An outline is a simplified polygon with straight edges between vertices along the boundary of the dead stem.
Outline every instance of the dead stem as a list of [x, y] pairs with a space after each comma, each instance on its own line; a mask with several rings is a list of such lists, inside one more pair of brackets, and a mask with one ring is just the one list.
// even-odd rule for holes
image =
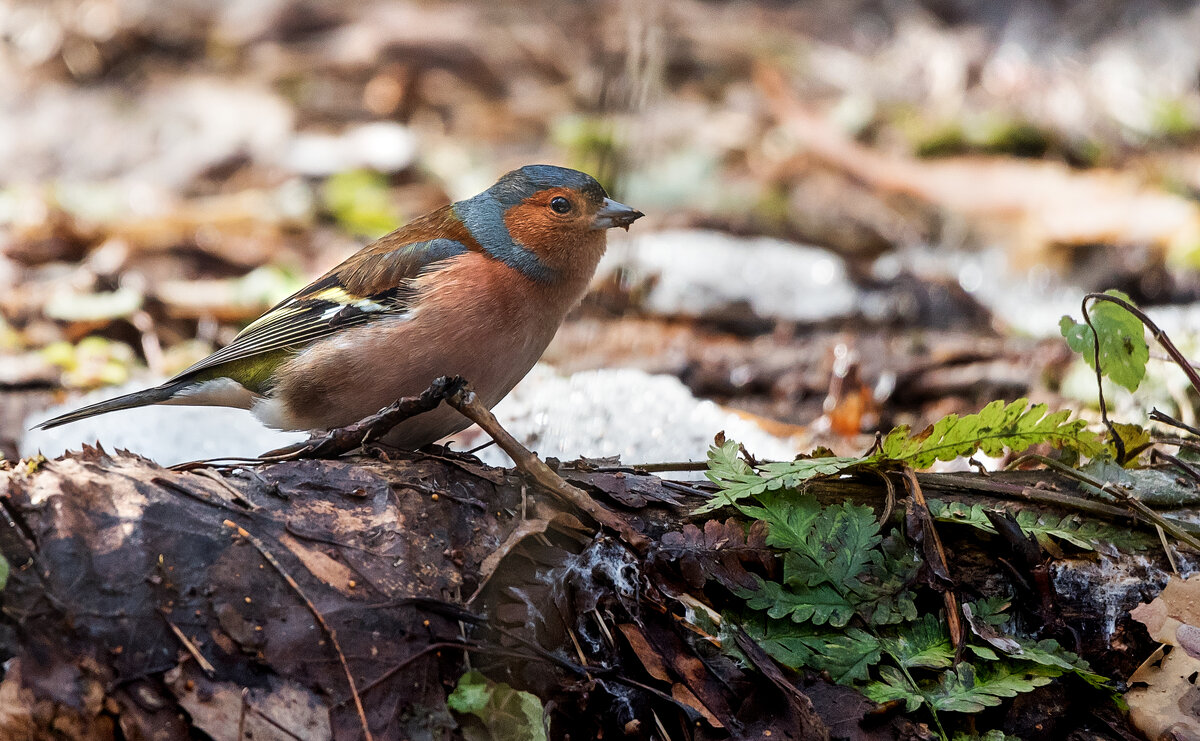
[[211, 679], [215, 676], [215, 669], [211, 663], [203, 656], [194, 644], [169, 618], [166, 611], [159, 607], [159, 612], [172, 632], [196, 662], [205, 674]]
[[1200, 436], [1200, 428], [1190, 425], [1167, 414], [1155, 408], [1151, 410], [1148, 416], [1150, 420], [1160, 422], [1181, 429], [1194, 435]]
[[1198, 552], [1200, 552], [1200, 540], [1182, 528], [1179, 524], [1155, 511], [1143, 502], [1110, 482], [1101, 481], [1052, 459], [1038, 455], [1026, 455], [1011, 465], [1015, 465], [1020, 460], [1036, 460], [1066, 476], [1112, 496], [1135, 512], [1151, 524], [1159, 527]]
[[1091, 298], [1104, 296], [1104, 294], [1089, 293], [1082, 298], [1081, 307], [1083, 318], [1093, 335], [1093, 361], [1092, 365], [1095, 374], [1099, 408], [1102, 420], [1106, 427], [1116, 447], [1116, 457], [1119, 462], [1124, 462], [1126, 453], [1124, 442], [1108, 416], [1107, 407], [1102, 384], [1103, 371], [1100, 359], [1100, 336], [1092, 322], [1088, 309], [1088, 303]]
[[905, 466], [901, 472], [909, 497], [909, 517], [914, 518], [920, 523], [921, 533], [920, 541], [926, 560], [935, 575], [942, 583], [942, 592], [950, 636], [956, 651], [956, 655], [960, 654], [965, 644], [965, 636], [959, 611], [959, 602], [955, 593], [944, 549], [915, 472], [911, 467]]
[[707, 461], [678, 461], [676, 462], [669, 462], [609, 465], [610, 466], [598, 466], [595, 470], [599, 472], [616, 472], [632, 470], [639, 473], [684, 472], [702, 472], [708, 470], [709, 465]]

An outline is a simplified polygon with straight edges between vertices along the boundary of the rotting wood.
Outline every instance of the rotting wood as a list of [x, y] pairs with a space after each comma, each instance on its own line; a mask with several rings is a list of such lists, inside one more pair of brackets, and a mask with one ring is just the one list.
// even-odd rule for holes
[[[12, 525], [0, 530], [0, 547], [14, 569], [3, 599], [3, 622], [13, 630], [2, 646], [16, 661], [7, 681], [27, 719], [70, 717], [81, 738], [96, 738], [104, 717], [153, 737], [176, 738], [191, 724], [214, 737], [233, 738], [240, 726], [256, 738], [305, 737], [363, 738], [363, 716], [375, 739], [414, 737], [421, 722], [454, 733], [443, 700], [464, 669], [463, 652], [489, 676], [550, 700], [552, 729], [578, 737], [586, 729], [604, 728], [610, 738], [636, 719], [647, 729], [660, 722], [677, 738], [714, 739], [772, 731], [774, 738], [799, 738], [786, 725], [800, 716], [811, 731], [840, 718], [847, 691], [784, 672], [767, 680], [720, 656], [710, 637], [681, 619], [689, 605], [713, 605], [711, 591], [688, 584], [663, 535], [685, 531], [701, 498], [646, 474], [564, 464], [555, 474], [640, 527], [651, 547], [641, 559], [609, 536], [535, 528], [520, 538], [522, 501], [545, 520], [564, 505], [513, 471], [490, 468], [463, 456], [412, 454], [274, 463], [255, 468], [209, 467], [207, 473], [166, 470], [137, 456], [92, 448], [37, 467], [0, 472], [0, 502]], [[939, 524], [952, 577], [969, 593], [1009, 578], [977, 531]], [[1001, 507], [1007, 502], [965, 487], [980, 477], [920, 474], [927, 497]], [[1081, 647], [1101, 671], [1117, 675], [1140, 662], [1143, 645], [1127, 628], [1120, 628], [1125, 651], [1089, 644]], [[634, 622], [654, 636], [661, 661], [684, 672], [664, 682], [648, 672], [618, 626]], [[819, 482], [823, 499], [854, 498], [883, 507], [885, 487], [869, 479]], [[1062, 600], [1065, 619], [1095, 626], [1111, 608], [1098, 595], [1109, 586], [1095, 582], [1095, 603], [1078, 594]], [[335, 632], [363, 703], [360, 717], [335, 650], [301, 592]], [[1031, 471], [988, 476], [989, 486], [1033, 487]], [[1096, 578], [1085, 553], [1060, 565], [1081, 579]], [[263, 549], [227, 534], [226, 519], [255, 535]], [[779, 684], [780, 675], [812, 699], [813, 714]], [[300, 586], [292, 589], [261, 554], [269, 551]], [[714, 728], [689, 702], [699, 703], [729, 729]], [[1052, 501], [1020, 505], [1063, 515]], [[629, 703], [636, 717], [620, 717], [617, 695]], [[1069, 493], [1074, 482], [1056, 478], [1048, 484]], [[1146, 595], [1131, 592], [1123, 598], [1132, 606]], [[574, 660], [573, 635], [587, 665]], [[88, 701], [97, 690], [111, 702]]]

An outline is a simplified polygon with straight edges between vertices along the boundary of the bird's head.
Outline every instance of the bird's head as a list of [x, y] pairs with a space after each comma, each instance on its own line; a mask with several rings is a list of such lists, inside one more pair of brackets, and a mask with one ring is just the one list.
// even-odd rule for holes
[[606, 230], [613, 227], [627, 227], [645, 214], [612, 199], [594, 178], [580, 171], [549, 165], [529, 165], [507, 173], [490, 188], [474, 198], [455, 204], [455, 211], [487, 251], [536, 279], [548, 280], [557, 277], [585, 273], [590, 276], [604, 250]]

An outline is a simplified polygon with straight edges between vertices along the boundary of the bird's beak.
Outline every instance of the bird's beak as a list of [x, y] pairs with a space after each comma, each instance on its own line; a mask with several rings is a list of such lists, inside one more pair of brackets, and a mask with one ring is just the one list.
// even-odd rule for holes
[[615, 227], [621, 227], [627, 230], [630, 224], [645, 214], [610, 198], [605, 198], [601, 207], [597, 212], [593, 221], [593, 228], [600, 229], [607, 229]]

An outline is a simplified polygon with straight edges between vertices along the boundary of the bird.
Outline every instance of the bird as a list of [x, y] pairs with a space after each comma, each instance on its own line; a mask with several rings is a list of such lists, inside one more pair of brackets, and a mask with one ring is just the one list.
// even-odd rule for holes
[[[594, 177], [574, 169], [538, 164], [513, 169], [477, 196], [441, 207], [374, 241], [247, 325], [232, 342], [158, 386], [96, 403], [42, 422], [35, 427], [50, 428], [105, 413], [155, 404], [225, 406], [246, 409], [263, 424], [277, 429], [315, 433], [347, 426], [376, 412], [401, 397], [418, 395], [440, 376], [463, 376], [488, 409], [498, 403], [537, 362], [568, 312], [581, 300], [606, 248], [607, 229], [628, 226], [645, 214], [612, 199]], [[445, 405], [403, 421], [381, 441], [411, 451], [463, 430], [470, 421]]]

